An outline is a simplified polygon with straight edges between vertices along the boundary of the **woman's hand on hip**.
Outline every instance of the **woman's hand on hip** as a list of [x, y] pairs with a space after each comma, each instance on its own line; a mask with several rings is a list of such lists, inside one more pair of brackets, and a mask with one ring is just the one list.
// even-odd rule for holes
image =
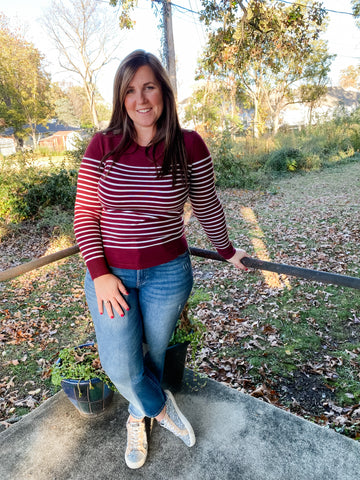
[[113, 309], [121, 316], [124, 316], [124, 310], [129, 310], [129, 307], [124, 298], [124, 295], [129, 295], [125, 287], [119, 278], [112, 274], [105, 274], [95, 279], [94, 282], [98, 306], [100, 314], [104, 313], [104, 307], [110, 318], [113, 318], [114, 314]]
[[241, 259], [245, 257], [250, 257], [244, 250], [240, 249], [236, 249], [236, 253], [229, 259], [227, 261], [233, 264], [236, 268], [247, 271], [248, 270], [246, 266], [241, 263]]

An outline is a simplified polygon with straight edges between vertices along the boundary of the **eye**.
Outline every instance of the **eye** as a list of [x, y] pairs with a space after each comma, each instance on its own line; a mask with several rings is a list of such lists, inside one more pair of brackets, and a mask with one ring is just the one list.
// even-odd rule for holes
[[126, 95], [134, 93], [134, 89], [132, 88], [128, 88], [126, 92]]
[[152, 85], [149, 85], [145, 87], [147, 88], [145, 89], [150, 90], [154, 90], [155, 88], [156, 87]]

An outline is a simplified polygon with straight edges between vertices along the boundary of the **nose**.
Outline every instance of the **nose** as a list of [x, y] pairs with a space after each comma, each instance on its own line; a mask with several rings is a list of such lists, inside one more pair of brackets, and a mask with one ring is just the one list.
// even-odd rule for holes
[[137, 103], [141, 104], [146, 103], [146, 97], [143, 91], [144, 90], [140, 90], [138, 93], [136, 98], [137, 102]]

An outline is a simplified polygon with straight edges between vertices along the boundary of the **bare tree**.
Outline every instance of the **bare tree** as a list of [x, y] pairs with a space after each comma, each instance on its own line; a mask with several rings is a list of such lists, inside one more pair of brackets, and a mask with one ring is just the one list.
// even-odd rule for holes
[[96, 82], [99, 71], [114, 58], [114, 54], [121, 42], [119, 26], [111, 11], [96, 0], [52, 0], [50, 7], [46, 11], [42, 23], [53, 42], [59, 54], [59, 63], [61, 67], [81, 78], [82, 83], [86, 92], [88, 102], [94, 125], [98, 128], [99, 124], [96, 106]]

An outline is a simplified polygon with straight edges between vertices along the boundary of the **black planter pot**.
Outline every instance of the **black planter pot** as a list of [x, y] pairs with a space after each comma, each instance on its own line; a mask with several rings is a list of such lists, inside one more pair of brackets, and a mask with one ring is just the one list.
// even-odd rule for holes
[[162, 384], [166, 387], [170, 387], [174, 391], [180, 390], [184, 374], [186, 357], [188, 348], [189, 342], [184, 342], [168, 347], [166, 353], [164, 369], [163, 378]]
[[[112, 402], [114, 391], [99, 379], [95, 378], [90, 381], [64, 378], [61, 382], [62, 389], [69, 399], [82, 416], [93, 416], [101, 414]], [[166, 353], [162, 383], [165, 388], [169, 388], [173, 391], [178, 391], [181, 387], [184, 374], [187, 351], [189, 342], [184, 342], [168, 347]], [[89, 344], [79, 346], [79, 347], [88, 346]]]
[[80, 381], [72, 379], [66, 379], [62, 380], [61, 385], [63, 390], [71, 402], [77, 409], [81, 415], [90, 416], [101, 414], [110, 404], [112, 400], [114, 392], [105, 384], [100, 379], [97, 378], [90, 380]]

